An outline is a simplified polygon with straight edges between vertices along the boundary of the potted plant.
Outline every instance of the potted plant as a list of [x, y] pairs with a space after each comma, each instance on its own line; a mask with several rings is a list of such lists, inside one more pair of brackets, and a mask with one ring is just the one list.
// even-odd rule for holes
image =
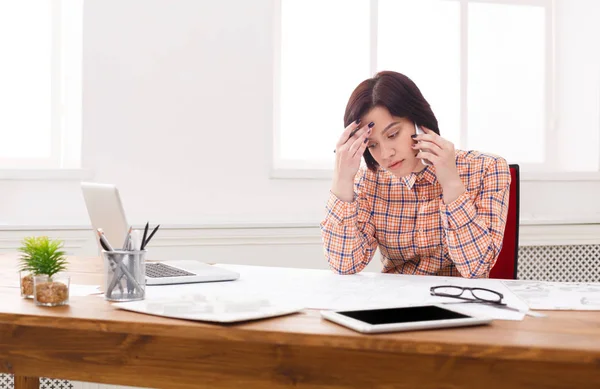
[[52, 240], [45, 236], [40, 237], [28, 237], [23, 240], [22, 245], [18, 250], [22, 253], [20, 257], [21, 265], [20, 269], [21, 281], [21, 294], [25, 297], [32, 297], [37, 305], [50, 306], [63, 305], [68, 304], [69, 292], [69, 276], [60, 273], [66, 270], [67, 264], [66, 252], [62, 250], [63, 246], [63, 242], [59, 240]]

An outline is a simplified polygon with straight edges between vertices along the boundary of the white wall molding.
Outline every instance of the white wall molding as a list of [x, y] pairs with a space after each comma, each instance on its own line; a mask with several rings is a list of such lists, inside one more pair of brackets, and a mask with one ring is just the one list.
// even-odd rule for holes
[[[212, 225], [187, 225], [161, 226], [159, 232], [150, 244], [149, 249], [164, 251], [175, 248], [190, 249], [230, 248], [257, 247], [263, 248], [268, 254], [268, 247], [281, 246], [278, 250], [301, 246], [314, 246], [319, 248], [318, 256], [322, 257], [320, 228], [317, 224], [308, 224], [272, 223], [268, 224]], [[64, 240], [66, 250], [75, 255], [96, 255], [97, 247], [90, 227], [82, 226], [18, 226], [14, 227], [2, 226], [0, 230], [0, 252], [15, 251], [24, 237], [34, 235], [45, 235]], [[600, 244], [600, 224], [583, 223], [579, 224], [533, 224], [529, 222], [520, 226], [520, 246]]]
[[[74, 237], [65, 236], [56, 237], [54, 238], [59, 238], [65, 242], [64, 248], [69, 251], [78, 250], [84, 248], [89, 239]], [[12, 238], [6, 238], [0, 237], [0, 251], [16, 251], [21, 245], [22, 239], [26, 236], [34, 235], [34, 234], [30, 234]], [[35, 235], [50, 235], [40, 230], [40, 233]]]
[[[216, 262], [255, 265], [318, 268], [328, 268], [324, 257], [318, 224], [310, 225], [283, 223], [266, 226], [255, 224], [226, 225], [218, 224], [211, 226], [204, 225], [190, 226], [179, 225], [175, 226], [162, 225], [157, 234], [148, 246], [148, 258], [198, 259], [208, 262]], [[12, 229], [4, 225], [0, 229], [0, 252], [15, 252], [24, 236], [46, 235], [52, 238], [65, 240], [65, 249], [69, 255], [89, 256], [98, 255], [98, 248], [91, 228], [86, 226], [19, 226]], [[374, 261], [369, 270], [379, 271], [381, 266]]]
[[583, 245], [600, 244], [600, 224], [572, 224], [570, 225], [522, 225], [520, 228], [520, 246], [526, 246], [564, 245]]
[[53, 239], [60, 239], [64, 241], [64, 247], [69, 254], [78, 255], [83, 255], [86, 248], [90, 243], [95, 244], [91, 230], [82, 228], [74, 229], [57, 230], [41, 228], [31, 229], [10, 229], [5, 226], [0, 229], [0, 252], [15, 252], [21, 245], [23, 238], [30, 236], [39, 236], [46, 235]]

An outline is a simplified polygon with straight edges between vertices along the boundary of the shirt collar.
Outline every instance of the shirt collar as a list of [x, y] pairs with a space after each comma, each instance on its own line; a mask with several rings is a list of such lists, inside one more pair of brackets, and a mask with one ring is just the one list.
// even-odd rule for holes
[[424, 169], [419, 172], [413, 172], [406, 176], [401, 179], [405, 186], [410, 190], [411, 190], [416, 182], [424, 180], [431, 184], [435, 184], [437, 182], [437, 178], [435, 172], [435, 166], [426, 165]]

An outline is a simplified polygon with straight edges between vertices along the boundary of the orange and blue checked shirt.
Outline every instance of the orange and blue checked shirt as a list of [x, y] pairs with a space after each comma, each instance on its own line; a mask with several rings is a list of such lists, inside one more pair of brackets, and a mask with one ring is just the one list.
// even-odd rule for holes
[[488, 277], [501, 249], [506, 221], [511, 176], [507, 162], [502, 158], [473, 151], [456, 151], [456, 164], [459, 175], [467, 191], [451, 204], [444, 204], [442, 196], [442, 189], [436, 177], [434, 166], [428, 166], [420, 172], [400, 178], [381, 168], [374, 172], [362, 167], [355, 177], [355, 193], [353, 202], [344, 202], [331, 193], [326, 207], [327, 215], [321, 223], [321, 228], [325, 254], [331, 268], [341, 274], [351, 274], [361, 271], [371, 260], [378, 246], [382, 255], [383, 272], [425, 275], [461, 276], [469, 278]]

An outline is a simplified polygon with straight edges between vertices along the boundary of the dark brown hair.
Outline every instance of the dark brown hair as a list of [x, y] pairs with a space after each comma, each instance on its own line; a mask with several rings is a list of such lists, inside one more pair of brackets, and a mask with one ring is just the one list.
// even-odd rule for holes
[[[429, 104], [425, 99], [419, 89], [413, 81], [403, 74], [391, 71], [381, 71], [373, 77], [362, 82], [353, 91], [347, 104], [344, 116], [344, 127], [361, 117], [373, 108], [379, 106], [386, 108], [392, 116], [407, 118], [420, 126], [424, 126], [439, 134], [438, 122]], [[377, 170], [378, 164], [367, 149], [363, 155], [368, 168], [373, 171]]]

